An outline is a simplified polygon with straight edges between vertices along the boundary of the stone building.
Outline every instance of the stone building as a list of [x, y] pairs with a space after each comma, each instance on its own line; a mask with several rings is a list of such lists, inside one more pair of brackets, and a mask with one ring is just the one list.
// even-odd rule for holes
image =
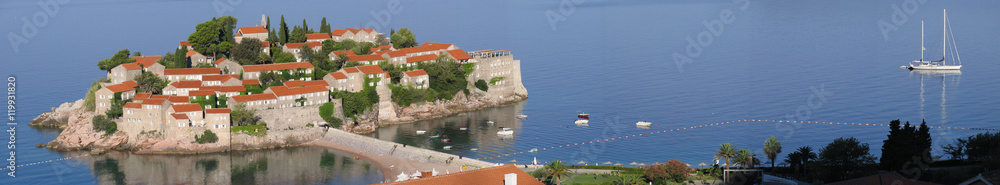
[[169, 81], [194, 80], [202, 81], [202, 76], [207, 75], [216, 75], [221, 74], [221, 70], [218, 68], [179, 68], [177, 69], [165, 69], [164, 74], [160, 76], [160, 78]]
[[284, 108], [304, 106], [317, 105], [329, 102], [329, 96], [328, 89], [324, 86], [289, 87], [285, 86], [272, 86], [263, 92], [266, 93], [273, 93], [277, 98], [277, 104], [276, 108]]
[[254, 26], [252, 27], [240, 27], [234, 37], [236, 43], [240, 43], [244, 38], [255, 38], [261, 41], [263, 41], [267, 40], [269, 33], [267, 29], [262, 26]]
[[142, 67], [135, 63], [124, 63], [126, 64], [121, 64], [111, 69], [107, 76], [109, 80], [110, 80], [112, 84], [119, 84], [126, 81], [131, 81], [137, 76], [139, 76], [142, 72]]
[[119, 84], [105, 86], [98, 90], [94, 93], [95, 99], [95, 113], [103, 114], [112, 107], [112, 99], [116, 98], [115, 94], [119, 94], [118, 100], [125, 100], [132, 99], [136, 94], [135, 88], [139, 85], [135, 82], [130, 80]]
[[[307, 62], [293, 62], [291, 63], [263, 64], [261, 65], [251, 65], [243, 66], [244, 73], [243, 74], [243, 79], [258, 79], [262, 72], [273, 72], [280, 73], [284, 70], [287, 70], [291, 73], [295, 74], [308, 73], [312, 73], [314, 67], [311, 63]], [[298, 80], [306, 80], [304, 77]]]
[[404, 72], [403, 76], [402, 76], [400, 81], [402, 85], [409, 86], [418, 89], [424, 89], [429, 88], [429, 77], [425, 70], [420, 70], [408, 71]]
[[270, 93], [264, 93], [262, 94], [244, 95], [229, 97], [227, 104], [231, 106], [239, 104], [243, 104], [249, 109], [256, 109], [260, 110], [272, 108], [277, 108], [278, 106], [277, 98], [274, 94]]

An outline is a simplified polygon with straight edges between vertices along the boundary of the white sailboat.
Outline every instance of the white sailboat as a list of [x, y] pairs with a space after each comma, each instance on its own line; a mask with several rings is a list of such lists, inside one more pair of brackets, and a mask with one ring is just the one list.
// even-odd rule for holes
[[962, 66], [960, 58], [957, 52], [957, 46], [955, 43], [953, 34], [951, 35], [952, 39], [952, 50], [954, 50], [953, 58], [957, 58], [957, 60], [953, 61], [951, 65], [947, 64], [946, 62], [948, 47], [948, 40], [949, 32], [950, 26], [948, 22], [946, 10], [944, 10], [943, 27], [943, 49], [942, 47], [943, 58], [938, 61], [928, 61], [923, 59], [923, 51], [927, 49], [923, 47], [924, 43], [923, 36], [924, 38], [923, 29], [923, 21], [921, 27], [922, 28], [921, 35], [921, 58], [922, 59], [910, 62], [908, 68], [912, 70], [960, 70]]

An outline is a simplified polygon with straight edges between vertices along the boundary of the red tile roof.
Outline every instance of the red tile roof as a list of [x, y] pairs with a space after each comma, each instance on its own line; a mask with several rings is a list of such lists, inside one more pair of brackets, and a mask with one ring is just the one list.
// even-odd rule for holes
[[353, 51], [349, 50], [343, 50], [341, 51], [334, 51], [330, 52], [335, 54], [333, 55], [339, 56], [341, 54], [345, 54], [347, 56], [352, 56], [356, 55]]
[[209, 90], [194, 90], [196, 91], [191, 91], [187, 94], [190, 96], [200, 96], [215, 95], [215, 91]]
[[445, 49], [449, 47], [453, 46], [453, 44], [441, 43], [425, 42], [422, 46], [426, 46], [435, 45], [440, 48], [443, 49]]
[[164, 75], [193, 75], [197, 74], [201, 75], [214, 74], [221, 74], [221, 70], [218, 68], [179, 68], [177, 69], [165, 69], [164, 71]]
[[346, 34], [347, 30], [341, 29], [336, 29], [331, 32], [331, 35], [338, 36], [342, 36], [345, 32]]
[[162, 59], [162, 56], [132, 56], [134, 57], [129, 57], [136, 60], [135, 64], [139, 64], [143, 67], [149, 67], [157, 63], [158, 60]]
[[253, 27], [241, 27], [239, 28], [239, 32], [246, 33], [267, 33], [268, 31], [267, 29], [262, 26], [255, 26]]
[[311, 48], [317, 47], [321, 47], [323, 43], [319, 42], [306, 42], [304, 43], [286, 43], [285, 46], [286, 47], [291, 49], [295, 49], [299, 48], [303, 45], [307, 45], [306, 44]]
[[327, 74], [331, 76], [335, 79], [346, 79], [347, 77], [344, 73], [340, 72], [335, 72], [333, 73], [332, 73]]
[[211, 91], [216, 92], [221, 91], [221, 86], [202, 86], [197, 90], [207, 91]]
[[371, 48], [369, 49], [372, 51], [389, 50], [390, 50], [392, 46], [388, 45], [382, 45], [377, 47]]
[[172, 104], [177, 103], [188, 103], [190, 100], [188, 96], [170, 96], [168, 99]]
[[268, 88], [277, 96], [283, 96], [303, 94], [310, 93], [328, 91], [327, 87], [321, 86], [309, 86], [294, 88], [292, 88], [284, 86], [273, 86]]
[[309, 81], [292, 80], [284, 82], [285, 86], [291, 87], [295, 87], [314, 86], [328, 86], [328, 85], [325, 81], [321, 80]]
[[187, 115], [183, 114], [179, 114], [175, 113], [176, 114], [171, 114], [172, 117], [178, 120], [183, 120], [188, 119]]
[[404, 72], [407, 76], [412, 76], [410, 77], [417, 76], [427, 75], [429, 74], [425, 71], [421, 69], [421, 70], [408, 71]]
[[357, 66], [356, 68], [366, 75], [375, 74], [380, 74], [385, 72], [377, 65], [368, 65], [366, 66]]
[[150, 97], [151, 95], [151, 93], [137, 93], [133, 99], [133, 101], [141, 101], [146, 99]]
[[147, 99], [168, 99], [169, 97], [169, 95], [152, 95]]
[[245, 72], [250, 72], [271, 71], [276, 71], [283, 70], [296, 69], [315, 68], [312, 64], [308, 62], [294, 62], [290, 63], [267, 64], [259, 65], [248, 65], [243, 67]]
[[142, 104], [145, 105], [160, 105], [167, 101], [166, 99], [151, 98], [149, 99], [143, 100]]
[[267, 100], [276, 99], [276, 95], [268, 93], [267, 94], [263, 94], [245, 95], [236, 96], [230, 97], [236, 102], [245, 102], [261, 100]]
[[307, 40], [322, 39], [329, 39], [331, 38], [330, 34], [326, 33], [316, 33], [312, 34], [306, 34]]
[[261, 47], [270, 47], [270, 43], [267, 41], [261, 41], [260, 44], [261, 42]]
[[106, 86], [105, 88], [112, 91], [112, 92], [117, 93], [135, 90], [134, 88], [138, 86], [135, 82], [130, 80], [119, 84]]
[[442, 185], [465, 185], [469, 184], [486, 185], [505, 185], [505, 174], [515, 173], [517, 181], [516, 184], [521, 185], [542, 185], [544, 184], [512, 164], [502, 166], [485, 168], [452, 173], [410, 180], [401, 181], [397, 182], [385, 183], [387, 185], [421, 185], [425, 184]]
[[231, 109], [225, 108], [215, 108], [211, 109], [207, 109], [204, 111], [208, 114], [212, 114], [219, 113], [229, 114], [231, 111]]
[[175, 87], [176, 88], [197, 88], [201, 87], [201, 83], [203, 82], [196, 80], [183, 80], [185, 81], [180, 81], [174, 82], [168, 85]]
[[242, 84], [245, 85], [260, 85], [260, 81], [255, 79], [245, 79], [247, 80], [242, 80]]
[[186, 57], [190, 57], [196, 54], [201, 54], [193, 50], [191, 50], [186, 53]]
[[246, 91], [245, 87], [243, 86], [222, 86], [219, 92], [239, 92]]
[[346, 71], [344, 72], [351, 73], [356, 73], [360, 71], [355, 67], [351, 67], [350, 68], [346, 68], [342, 69]]
[[141, 66], [136, 63], [126, 63], [124, 64], [120, 64], [120, 66], [125, 68], [127, 70], [137, 70], [142, 68]]
[[350, 56], [348, 57], [348, 61], [353, 61], [351, 62], [358, 61], [378, 61], [385, 60], [385, 58], [383, 56], [379, 55], [353, 55], [355, 56]]
[[226, 58], [221, 58], [213, 62], [215, 64], [219, 64], [229, 59]]
[[206, 75], [202, 76], [202, 81], [219, 81], [224, 82], [230, 80], [228, 79], [238, 78], [238, 75], [236, 74], [221, 74], [219, 75]]
[[409, 48], [405, 48], [397, 50], [398, 51], [403, 52], [408, 54], [411, 53], [416, 53], [432, 51], [445, 49], [447, 47], [440, 47], [445, 45], [425, 45], [423, 46], [413, 47]]
[[141, 108], [142, 103], [131, 102], [126, 103], [123, 107], [124, 108]]
[[473, 57], [463, 50], [459, 49], [454, 49], [456, 50], [449, 50], [447, 51], [449, 55], [457, 60], [463, 60], [470, 59]]
[[184, 46], [190, 46], [192, 45], [188, 42], [190, 41], [181, 41], [180, 40], [179, 45]]
[[411, 57], [406, 58], [406, 62], [409, 63], [421, 62], [426, 61], [435, 60], [439, 57], [437, 55], [433, 54], [430, 54], [426, 55], [422, 55]]
[[202, 111], [202, 108], [200, 104], [197, 104], [190, 103], [186, 104], [175, 104], [171, 106], [174, 110], [174, 112], [187, 112]]

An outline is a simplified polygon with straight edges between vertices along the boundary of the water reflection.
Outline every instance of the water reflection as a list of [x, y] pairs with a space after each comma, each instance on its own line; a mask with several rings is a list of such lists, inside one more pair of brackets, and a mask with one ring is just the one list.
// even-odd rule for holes
[[358, 156], [334, 150], [316, 147], [296, 147], [292, 148], [257, 151], [236, 151], [228, 153], [189, 155], [135, 155], [124, 152], [111, 152], [101, 155], [79, 159], [92, 164], [93, 172], [100, 184], [368, 184], [380, 182], [384, 177], [380, 169], [372, 162], [362, 159], [354, 159]]
[[909, 72], [911, 76], [920, 77], [920, 114], [921, 118], [926, 119], [925, 105], [926, 99], [924, 94], [926, 93], [925, 84], [925, 78], [941, 78], [941, 92], [940, 99], [941, 97], [940, 105], [941, 113], [940, 111], [941, 123], [942, 125], [948, 123], [947, 114], [947, 104], [946, 106], [947, 99], [946, 93], [947, 83], [949, 78], [954, 85], [958, 85], [960, 81], [962, 72], [959, 70], [913, 70]]
[[[457, 155], [474, 157], [492, 154], [497, 154], [513, 149], [515, 141], [522, 130], [522, 121], [516, 117], [523, 111], [526, 101], [523, 101], [510, 106], [490, 108], [467, 112], [457, 115], [443, 118], [396, 125], [392, 125], [380, 128], [369, 136], [383, 140], [392, 141], [410, 146], [420, 147]], [[499, 127], [505, 127], [514, 129], [514, 135], [498, 135]], [[441, 135], [440, 139], [431, 139], [430, 136]], [[427, 131], [423, 134], [417, 134], [417, 130]], [[443, 149], [450, 145], [450, 149]]]

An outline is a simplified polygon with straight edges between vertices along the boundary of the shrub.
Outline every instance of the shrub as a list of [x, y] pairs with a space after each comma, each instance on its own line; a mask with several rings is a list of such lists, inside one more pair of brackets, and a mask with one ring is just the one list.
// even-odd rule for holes
[[[319, 113], [322, 119], [328, 123], [328, 126], [334, 127], [338, 127], [342, 124], [342, 120], [333, 116], [335, 104], [333, 103], [326, 103], [319, 107]], [[314, 125], [310, 123], [311, 124], [307, 124], [308, 127], [312, 127]]]
[[92, 83], [85, 97], [84, 102], [84, 106], [87, 111], [95, 111], [96, 107], [96, 103], [95, 92], [101, 88], [100, 86], [100, 82], [105, 81], [106, 81], [106, 78], [102, 78], [101, 80], [96, 81], [92, 82]]
[[662, 164], [648, 166], [646, 169], [646, 174], [650, 180], [657, 181], [663, 181], [668, 180], [680, 183], [683, 182], [692, 171], [692, 169], [685, 164], [675, 159]]
[[202, 136], [200, 137], [196, 135], [195, 138], [196, 138], [196, 142], [200, 144], [209, 143], [214, 143], [218, 141], [218, 136], [209, 130], [205, 130]]
[[489, 88], [486, 81], [482, 79], [476, 81], [474, 85], [479, 89], [483, 91], [488, 91], [488, 87]]
[[103, 135], [108, 135], [112, 134], [117, 131], [117, 124], [113, 120], [109, 119], [104, 115], [98, 115], [93, 118], [92, 119], [92, 127], [95, 132], [99, 131], [103, 131], [106, 133]]

